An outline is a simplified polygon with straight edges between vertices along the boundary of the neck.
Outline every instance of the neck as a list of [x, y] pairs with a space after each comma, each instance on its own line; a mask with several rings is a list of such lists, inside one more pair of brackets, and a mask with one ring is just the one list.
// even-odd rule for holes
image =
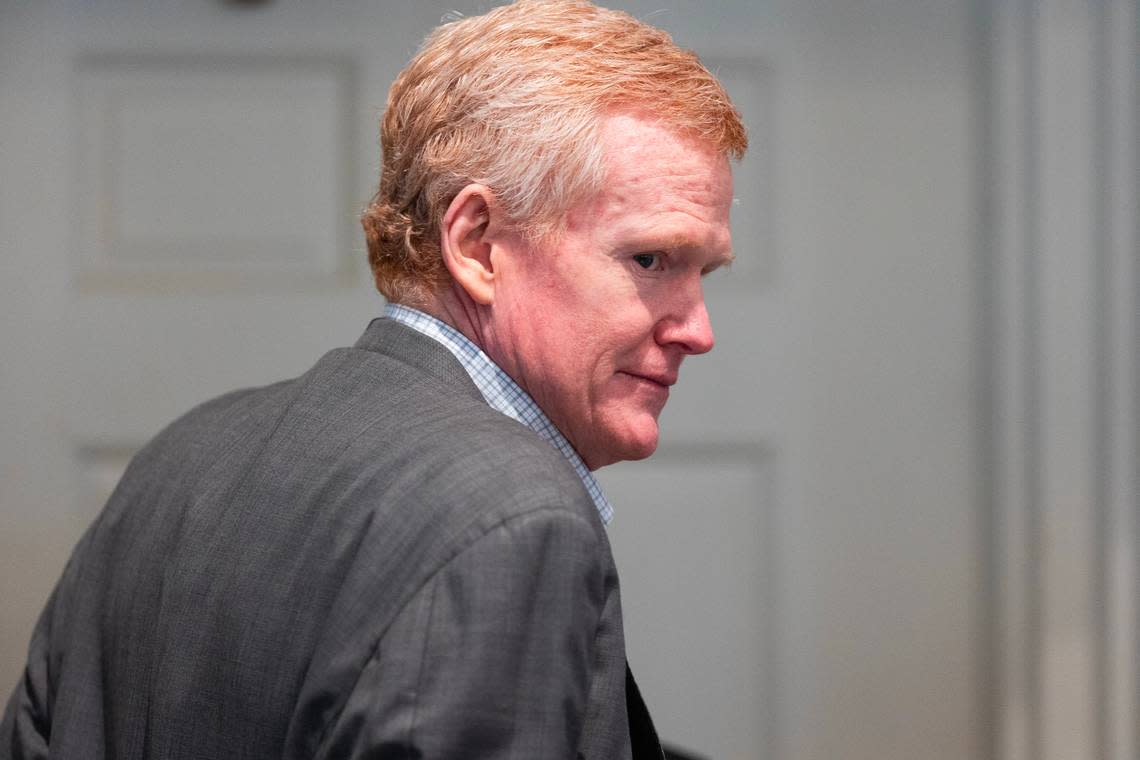
[[433, 294], [431, 300], [415, 307], [435, 318], [453, 327], [482, 349], [487, 351], [487, 343], [485, 339], [487, 317], [486, 308], [474, 302], [465, 291], [454, 282]]

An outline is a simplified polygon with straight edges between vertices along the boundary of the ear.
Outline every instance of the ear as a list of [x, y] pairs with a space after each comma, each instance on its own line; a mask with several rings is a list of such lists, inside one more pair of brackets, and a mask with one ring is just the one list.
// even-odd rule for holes
[[493, 302], [494, 293], [491, 234], [497, 227], [498, 210], [493, 193], [484, 185], [468, 184], [455, 196], [444, 215], [441, 225], [441, 252], [445, 265], [456, 283], [478, 304], [489, 305]]

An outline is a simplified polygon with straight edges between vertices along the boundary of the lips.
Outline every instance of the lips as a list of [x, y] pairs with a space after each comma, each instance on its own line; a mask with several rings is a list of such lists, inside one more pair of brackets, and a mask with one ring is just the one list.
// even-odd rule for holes
[[676, 373], [662, 373], [631, 371], [625, 371], [623, 373], [638, 379], [644, 380], [667, 389], [676, 383], [677, 379]]

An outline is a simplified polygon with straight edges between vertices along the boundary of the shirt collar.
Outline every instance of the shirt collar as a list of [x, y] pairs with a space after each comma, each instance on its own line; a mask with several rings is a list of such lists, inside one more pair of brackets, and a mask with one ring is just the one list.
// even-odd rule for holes
[[590, 471], [566, 438], [554, 425], [529, 395], [505, 372], [499, 367], [473, 342], [453, 327], [421, 311], [400, 304], [388, 304], [384, 311], [384, 316], [407, 326], [437, 341], [450, 351], [461, 364], [485, 399], [489, 406], [530, 428], [556, 448], [570, 463], [591, 497], [604, 524], [609, 524], [615, 511]]

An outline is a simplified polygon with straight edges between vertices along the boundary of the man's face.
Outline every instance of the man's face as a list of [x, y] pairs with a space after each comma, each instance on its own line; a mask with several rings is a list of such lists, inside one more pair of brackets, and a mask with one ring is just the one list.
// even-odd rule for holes
[[714, 340], [702, 293], [702, 276], [731, 259], [729, 219], [733, 185], [727, 159], [693, 140], [674, 134], [649, 118], [620, 113], [606, 119], [603, 128], [607, 184], [600, 194], [568, 211], [565, 232], [549, 247], [529, 249], [524, 245], [500, 246], [494, 254], [495, 292], [490, 318], [487, 351], [537, 402], [592, 470], [617, 461], [646, 458], [657, 448], [658, 419], [685, 355], [709, 352]]

